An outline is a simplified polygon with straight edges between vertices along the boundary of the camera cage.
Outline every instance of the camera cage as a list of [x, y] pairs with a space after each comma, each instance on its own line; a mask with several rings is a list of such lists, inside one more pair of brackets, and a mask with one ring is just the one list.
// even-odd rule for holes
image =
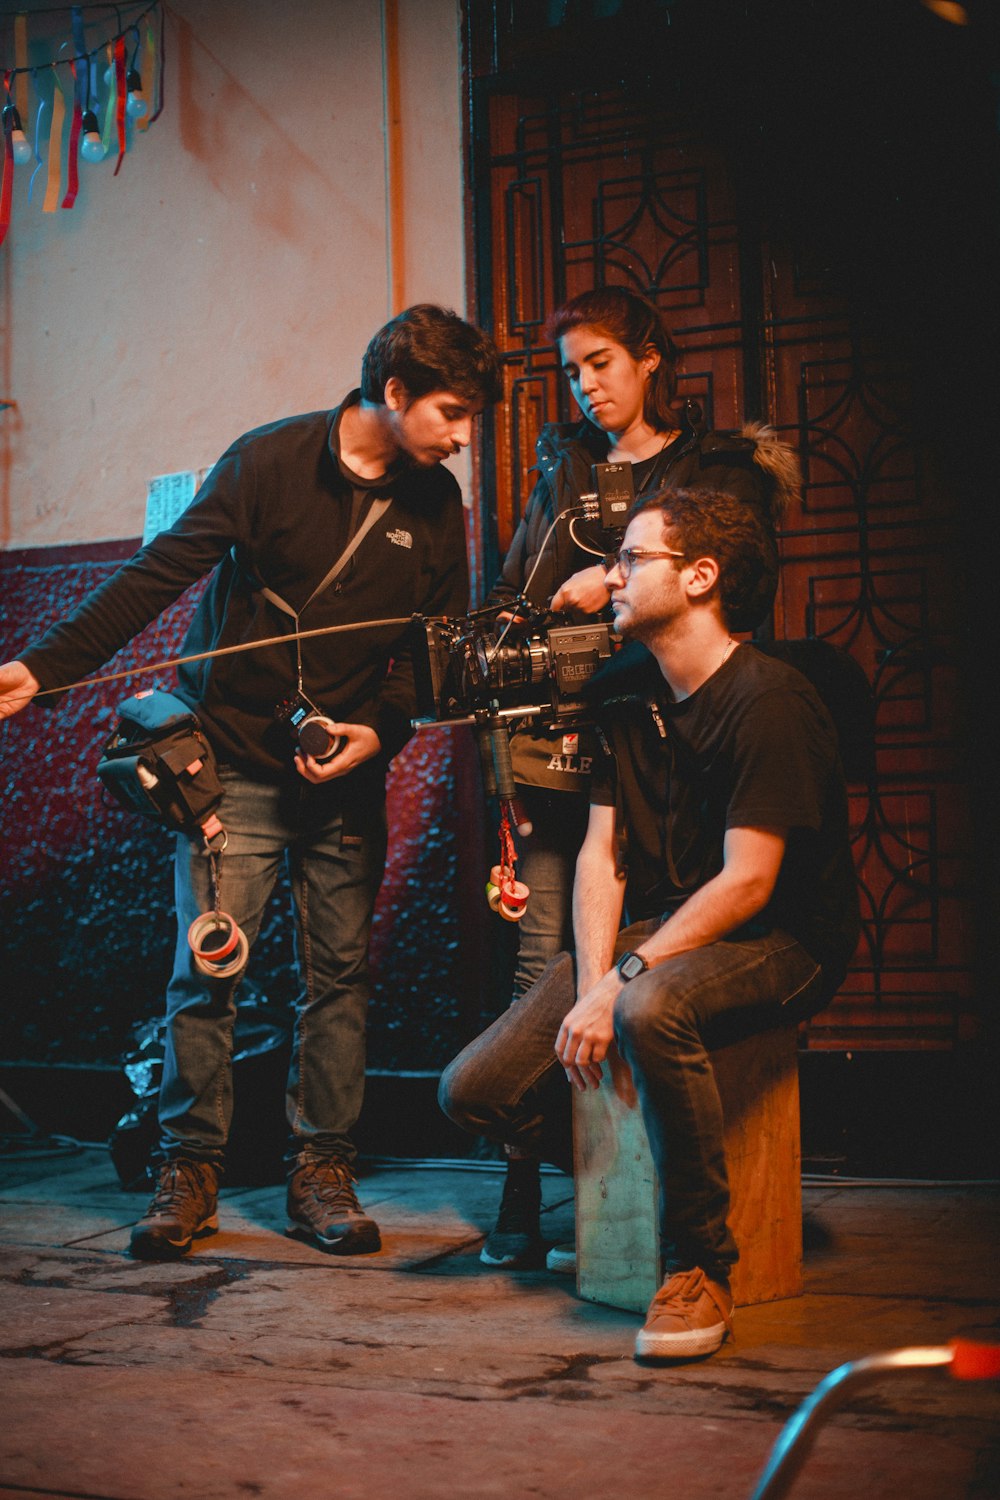
[[[417, 635], [414, 657], [417, 700], [416, 729], [436, 724], [481, 722], [485, 712], [510, 720], [548, 715], [549, 721], [562, 725], [589, 722], [592, 716], [584, 688], [620, 643], [610, 623], [601, 620], [575, 625], [549, 611], [532, 610], [523, 596], [458, 617], [416, 617], [414, 624]], [[578, 507], [558, 513], [543, 543], [543, 550], [557, 521], [569, 518], [571, 534], [575, 516], [598, 522], [606, 538], [620, 544], [635, 497], [631, 463], [595, 463], [591, 471], [595, 491], [579, 496]], [[497, 630], [497, 616], [507, 610], [526, 609], [523, 619]]]
[[584, 687], [613, 653], [618, 641], [610, 624], [601, 620], [580, 625], [565, 624], [559, 616], [529, 614], [520, 629], [497, 628], [497, 615], [509, 606], [503, 604], [460, 617], [420, 617], [413, 623], [416, 636], [414, 656], [417, 709], [414, 726], [474, 722], [485, 710], [499, 711], [504, 719], [546, 717], [561, 724], [591, 717]]

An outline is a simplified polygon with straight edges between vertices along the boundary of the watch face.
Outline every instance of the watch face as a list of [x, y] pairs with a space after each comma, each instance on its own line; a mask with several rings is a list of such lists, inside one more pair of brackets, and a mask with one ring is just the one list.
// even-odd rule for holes
[[626, 953], [619, 961], [617, 967], [622, 979], [631, 980], [647, 970], [646, 962], [636, 953]]

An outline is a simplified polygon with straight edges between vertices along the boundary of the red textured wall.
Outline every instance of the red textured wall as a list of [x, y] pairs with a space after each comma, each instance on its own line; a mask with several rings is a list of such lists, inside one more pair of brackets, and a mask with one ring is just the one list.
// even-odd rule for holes
[[[174, 939], [170, 834], [104, 800], [95, 772], [100, 746], [116, 724], [116, 705], [141, 685], [172, 686], [169, 673], [73, 691], [52, 711], [34, 707], [0, 727], [0, 844], [5, 1005], [0, 1012], [0, 1059], [113, 1063], [119, 1058], [136, 1022], [159, 1015]], [[436, 730], [419, 734], [395, 761], [389, 783], [390, 855], [375, 921], [372, 950], [377, 985], [370, 1025], [369, 1064], [377, 1069], [423, 1069], [441, 1066], [478, 1024], [484, 983], [485, 902], [474, 898], [483, 885], [482, 803], [472, 746], [466, 730]], [[6, 661], [104, 579], [131, 544], [0, 555], [0, 652]], [[295, 999], [287, 892], [279, 889], [252, 957], [249, 975], [269, 998], [282, 1005]], [[193, 606], [193, 590], [123, 651], [106, 670], [117, 671], [176, 655]]]

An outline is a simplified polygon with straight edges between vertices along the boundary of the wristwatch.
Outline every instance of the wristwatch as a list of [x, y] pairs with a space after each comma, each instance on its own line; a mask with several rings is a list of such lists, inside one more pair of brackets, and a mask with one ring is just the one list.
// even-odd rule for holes
[[641, 973], [648, 972], [649, 966], [645, 959], [638, 953], [631, 951], [626, 951], [616, 963], [616, 969], [623, 981], [629, 981], [635, 978]]

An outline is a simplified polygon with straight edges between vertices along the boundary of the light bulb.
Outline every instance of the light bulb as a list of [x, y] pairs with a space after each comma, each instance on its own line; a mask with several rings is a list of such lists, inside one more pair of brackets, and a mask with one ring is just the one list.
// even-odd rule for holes
[[148, 111], [148, 103], [143, 92], [142, 80], [138, 70], [130, 69], [127, 74], [126, 85], [128, 91], [126, 108], [130, 117], [134, 119], [144, 117]]
[[19, 113], [14, 105], [10, 104], [3, 107], [3, 126], [5, 135], [9, 124], [13, 159], [16, 164], [22, 165], [31, 161], [33, 157], [33, 152], [30, 144], [24, 134]]
[[80, 155], [88, 162], [95, 163], [103, 160], [105, 153], [103, 142], [99, 130], [96, 114], [91, 110], [85, 110], [82, 115], [81, 126], [82, 134], [80, 148]]

